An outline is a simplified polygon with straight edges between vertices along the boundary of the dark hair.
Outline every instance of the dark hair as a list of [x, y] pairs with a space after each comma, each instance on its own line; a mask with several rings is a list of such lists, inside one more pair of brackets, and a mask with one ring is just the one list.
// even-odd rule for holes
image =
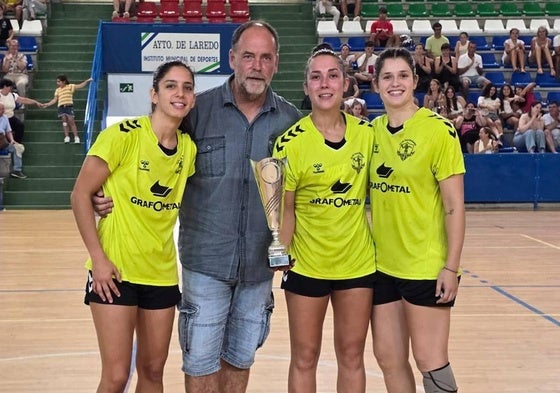
[[313, 59], [319, 56], [324, 55], [331, 56], [336, 59], [339, 68], [342, 72], [344, 78], [348, 77], [347, 76], [346, 69], [343, 61], [340, 56], [331, 49], [324, 48], [313, 52], [312, 53], [307, 60], [304, 72], [304, 83], [306, 83], [307, 77], [309, 70], [310, 64]]
[[3, 79], [0, 80], [0, 89], [6, 87], [14, 87], [14, 83], [11, 80], [3, 78]]
[[510, 94], [506, 97], [512, 97], [516, 94], [514, 94], [514, 89], [510, 84], [506, 84], [501, 87], [498, 97], [500, 98], [500, 108], [503, 112], [504, 108], [504, 104], [506, 96], [504, 96], [504, 91], [503, 93], [504, 88], [508, 87], [510, 90]]
[[375, 47], [375, 43], [376, 42], [369, 40], [365, 42], [365, 47]]
[[559, 105], [558, 101], [554, 100], [552, 102], [551, 100], [548, 104], [550, 107], [550, 105], [554, 105], [558, 106]]
[[400, 58], [404, 60], [409, 66], [414, 76], [416, 75], [415, 71], [415, 67], [413, 58], [410, 52], [406, 48], [400, 47], [394, 48], [388, 48], [380, 53], [376, 60], [374, 69], [375, 69], [374, 77], [376, 82], [377, 82], [382, 68], [386, 59], [396, 59]]
[[[497, 98], [498, 95], [497, 88], [494, 84], [490, 83], [485, 86], [484, 87], [480, 95], [486, 98], [490, 98], [493, 99]], [[490, 96], [490, 91], [493, 86], [495, 89], [494, 95]]]
[[451, 48], [449, 43], [444, 43], [440, 46], [442, 47], [440, 48], [442, 51], [446, 49], [450, 49]]
[[459, 36], [464, 34], [468, 39], [469, 35], [467, 32], [463, 31], [461, 32], [460, 32]]
[[387, 7], [383, 6], [380, 6], [378, 12], [380, 14], [387, 14], [388, 12], [388, 11]]
[[432, 29], [441, 28], [442, 28], [442, 27], [441, 23], [437, 22], [432, 25]]
[[[155, 92], [159, 92], [159, 83], [168, 72], [174, 67], [181, 67], [188, 71], [192, 77], [193, 83], [194, 88], [194, 73], [190, 67], [181, 61], [176, 60], [165, 63], [162, 63], [154, 72], [153, 76], [152, 87]], [[155, 109], [155, 104], [152, 103], [152, 113]]]
[[56, 79], [67, 84], [69, 84], [69, 81], [66, 75], [65, 74], [61, 74], [57, 76]]
[[[446, 89], [445, 90], [444, 94], [446, 102], [446, 106], [448, 110], [448, 112], [451, 112], [451, 108], [452, 109], [456, 111], [458, 110], [457, 99], [455, 88], [451, 85], [448, 85]], [[453, 93], [453, 97], [450, 99], [447, 95], [447, 93], [450, 89]]]
[[252, 20], [247, 22], [246, 22], [238, 27], [234, 32], [232, 36], [231, 44], [231, 48], [234, 49], [239, 41], [243, 33], [248, 29], [252, 27], [261, 27], [266, 28], [273, 37], [275, 43], [275, 47], [277, 54], [280, 50], [279, 37], [277, 31], [269, 24], [261, 20]]
[[317, 45], [313, 48], [311, 52], [314, 53], [318, 51], [323, 49], [327, 49], [332, 51], [333, 50], [332, 46], [328, 43], [324, 42]]

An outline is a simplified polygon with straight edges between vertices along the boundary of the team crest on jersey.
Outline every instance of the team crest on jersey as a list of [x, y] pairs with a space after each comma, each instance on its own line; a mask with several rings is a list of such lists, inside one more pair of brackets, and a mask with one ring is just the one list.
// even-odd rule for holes
[[180, 174], [182, 172], [183, 168], [183, 158], [182, 155], [177, 165], [177, 167], [175, 171], [176, 174]]
[[403, 161], [412, 156], [415, 152], [416, 143], [412, 140], [410, 139], [406, 139], [401, 142], [397, 151], [398, 156], [400, 157], [402, 161]]
[[356, 153], [354, 153], [351, 157], [352, 168], [359, 174], [361, 170], [365, 167], [365, 160], [363, 154], [360, 152]]
[[314, 164], [313, 165], [313, 173], [317, 174], [318, 173], [324, 173], [323, 166], [323, 164], [321, 163], [316, 163]]
[[150, 171], [149, 166], [149, 161], [147, 160], [140, 160], [139, 166], [138, 169], [144, 171]]

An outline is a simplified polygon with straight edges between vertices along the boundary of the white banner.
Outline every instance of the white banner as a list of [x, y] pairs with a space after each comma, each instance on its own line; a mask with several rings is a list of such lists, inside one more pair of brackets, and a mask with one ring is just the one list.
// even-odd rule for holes
[[141, 34], [141, 66], [143, 72], [151, 72], [156, 70], [159, 65], [165, 62], [177, 60], [182, 61], [187, 64], [197, 73], [205, 73], [214, 71], [220, 67], [220, 34], [167, 33], [148, 32]]

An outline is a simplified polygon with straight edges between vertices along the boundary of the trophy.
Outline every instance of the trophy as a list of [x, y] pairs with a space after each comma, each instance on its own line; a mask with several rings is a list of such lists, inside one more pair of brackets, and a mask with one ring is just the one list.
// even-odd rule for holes
[[279, 242], [279, 231], [281, 227], [283, 212], [284, 185], [285, 181], [284, 172], [284, 161], [279, 159], [269, 157], [263, 159], [258, 162], [251, 160], [251, 164], [264, 209], [269, 229], [271, 230], [273, 240], [268, 249], [269, 265], [272, 268], [286, 266], [290, 266], [290, 258], [284, 245]]

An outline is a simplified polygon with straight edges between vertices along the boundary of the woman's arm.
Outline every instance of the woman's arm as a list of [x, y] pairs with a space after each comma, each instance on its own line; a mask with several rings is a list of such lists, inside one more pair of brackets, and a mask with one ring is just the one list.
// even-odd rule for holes
[[80, 233], [84, 243], [92, 260], [93, 287], [93, 291], [99, 295], [103, 300], [112, 303], [112, 295], [121, 296], [112, 279], [113, 275], [119, 281], [121, 280], [119, 272], [111, 261], [107, 257], [102, 248], [98, 235], [92, 201], [92, 197], [96, 192], [104, 183], [110, 174], [107, 163], [100, 158], [95, 156], [87, 156], [78, 176], [73, 190], [71, 196], [71, 203], [74, 216]]
[[440, 273], [437, 281], [436, 296], [441, 296], [437, 303], [443, 303], [448, 302], [455, 298], [458, 288], [457, 273], [460, 267], [460, 259], [464, 241], [465, 231], [465, 215], [463, 174], [452, 176], [439, 182], [445, 214], [445, 227], [447, 238], [447, 256], [445, 266]]
[[295, 191], [285, 191], [284, 200], [284, 209], [282, 225], [280, 232], [280, 242], [287, 247], [291, 243], [295, 229]]

